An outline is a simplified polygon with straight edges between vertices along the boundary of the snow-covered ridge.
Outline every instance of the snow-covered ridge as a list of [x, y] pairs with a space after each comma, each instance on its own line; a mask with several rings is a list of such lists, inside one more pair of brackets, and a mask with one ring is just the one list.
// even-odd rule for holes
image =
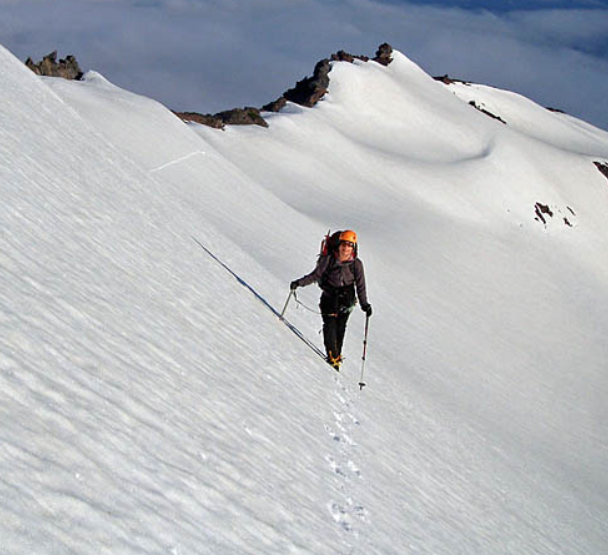
[[[222, 132], [195, 124], [185, 125], [161, 104], [120, 89], [91, 72], [82, 83], [37, 77], [0, 47], [0, 419], [0, 544], [6, 553], [252, 553], [377, 554], [600, 553], [608, 540], [606, 393], [608, 264], [606, 255], [608, 184], [593, 162], [608, 162], [606, 134], [563, 114], [553, 114], [518, 96], [485, 87], [456, 88], [437, 82], [399, 52], [388, 67], [370, 63], [335, 63], [327, 96], [311, 110], [292, 104], [269, 118], [269, 127], [231, 127]], [[313, 268], [320, 239], [329, 227], [357, 229], [373, 307], [364, 391], [358, 390], [363, 319], [358, 309], [350, 319], [343, 373], [337, 376], [195, 242], [195, 237], [275, 307], [283, 306], [290, 281]], [[319, 316], [292, 304], [288, 316], [310, 340], [319, 342]], [[470, 107], [472, 99], [504, 117], [507, 126]], [[299, 293], [301, 302], [314, 308], [319, 292], [311, 287]]]
[[[357, 61], [366, 63], [370, 61], [370, 57], [359, 55], [353, 55], [341, 50], [327, 58], [320, 60], [315, 66], [312, 75], [297, 82], [295, 86], [288, 89], [277, 99], [259, 108], [253, 107], [237, 108], [214, 114], [202, 114], [194, 112], [174, 112], [177, 116], [187, 122], [194, 122], [217, 129], [223, 129], [227, 125], [257, 125], [263, 127], [267, 127], [268, 112], [279, 112], [285, 109], [289, 103], [311, 108], [317, 104], [327, 93], [330, 81], [330, 72], [334, 62], [344, 62], [353, 63]], [[393, 48], [385, 42], [379, 46], [375, 56], [371, 61], [387, 67], [392, 61]]]

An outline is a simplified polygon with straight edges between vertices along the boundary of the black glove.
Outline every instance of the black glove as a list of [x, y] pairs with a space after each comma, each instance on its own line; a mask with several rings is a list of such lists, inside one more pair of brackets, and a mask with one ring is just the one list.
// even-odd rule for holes
[[371, 317], [373, 311], [372, 310], [372, 306], [369, 304], [362, 304], [361, 307], [361, 309], [365, 312], [368, 317]]
[[290, 287], [291, 291], [295, 291], [297, 288], [299, 286], [297, 281], [292, 281], [290, 285]]

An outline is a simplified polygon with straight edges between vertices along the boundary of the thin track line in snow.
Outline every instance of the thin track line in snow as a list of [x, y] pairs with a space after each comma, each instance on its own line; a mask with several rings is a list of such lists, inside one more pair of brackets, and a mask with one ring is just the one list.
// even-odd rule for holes
[[214, 260], [235, 278], [239, 284], [247, 289], [271, 312], [282, 322], [286, 325], [289, 330], [293, 333], [317, 355], [325, 361], [325, 355], [322, 350], [318, 347], [301, 332], [297, 327], [292, 324], [285, 318], [262, 296], [248, 283], [243, 279], [196, 238], [193, 235], [192, 239]]
[[170, 166], [184, 161], [194, 156], [199, 155], [206, 155], [205, 151], [196, 151], [182, 157], [169, 162], [158, 167], [150, 170], [149, 169], [149, 173], [153, 173], [164, 169]]

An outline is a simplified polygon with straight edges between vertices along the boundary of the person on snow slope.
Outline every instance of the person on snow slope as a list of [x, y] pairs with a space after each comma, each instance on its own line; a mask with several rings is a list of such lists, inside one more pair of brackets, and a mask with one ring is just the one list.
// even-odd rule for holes
[[316, 282], [322, 290], [320, 306], [323, 322], [324, 343], [328, 362], [338, 371], [342, 361], [341, 353], [347, 322], [355, 304], [355, 291], [362, 310], [370, 317], [372, 313], [372, 308], [367, 299], [366, 284], [363, 262], [357, 255], [357, 234], [350, 229], [339, 233], [339, 241], [337, 247], [331, 245], [331, 238], [325, 239], [329, 244], [328, 252], [320, 256], [314, 270], [310, 273], [291, 283], [291, 290], [306, 286]]

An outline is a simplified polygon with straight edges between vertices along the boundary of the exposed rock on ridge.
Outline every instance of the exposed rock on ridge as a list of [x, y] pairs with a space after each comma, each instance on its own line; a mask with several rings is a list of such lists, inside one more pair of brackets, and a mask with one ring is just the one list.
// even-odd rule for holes
[[608, 179], [608, 163], [598, 162], [600, 161], [595, 161], [594, 164], [601, 174]]
[[[549, 225], [550, 220], [554, 218], [558, 213], [564, 225], [570, 228], [575, 227], [575, 223], [576, 213], [569, 205], [561, 209], [557, 206], [550, 207], [548, 204], [544, 204], [537, 202], [534, 208], [535, 217], [534, 219], [542, 224], [546, 230]], [[556, 219], [556, 223], [560, 221], [559, 219]]]
[[68, 55], [65, 59], [61, 59], [57, 63], [57, 50], [43, 57], [43, 58], [37, 65], [30, 57], [25, 61], [25, 65], [38, 75], [54, 77], [59, 77], [70, 80], [80, 80], [83, 74], [76, 59], [73, 55]]
[[393, 49], [388, 43], [383, 43], [385, 44], [380, 45], [375, 57], [373, 60], [374, 61], [384, 66], [388, 66], [392, 61], [392, 57]]
[[506, 124], [506, 123], [501, 117], [494, 114], [486, 109], [482, 106], [477, 104], [476, 102], [472, 100], [468, 104], [475, 108], [482, 113], [504, 124]]
[[[456, 83], [462, 84], [467, 86], [471, 86], [471, 82], [466, 81], [449, 77], [450, 75], [446, 74], [442, 76], [436, 76], [432, 78], [435, 80], [441, 82], [446, 85], [450, 85]], [[501, 117], [496, 115], [484, 108], [484, 107], [473, 100], [469, 101], [469, 105], [476, 109], [482, 113], [506, 125], [506, 123]]]
[[[312, 77], [308, 77], [298, 82], [294, 88], [288, 90], [277, 100], [264, 106], [261, 110], [266, 111], [277, 112], [289, 101], [307, 107], [313, 107], [327, 92], [330, 80], [329, 75], [331, 68], [331, 62], [345, 62], [352, 63], [356, 60], [367, 62], [371, 59], [365, 56], [355, 56], [342, 50], [334, 54], [328, 59], [323, 59], [316, 64]], [[388, 44], [384, 42], [379, 48], [373, 61], [385, 66], [388, 66], [392, 60], [393, 48]]]
[[[450, 75], [446, 74], [442, 76], [436, 76], [432, 78], [435, 80], [441, 82], [446, 85], [450, 85], [456, 83], [462, 84], [469, 87], [472, 83], [470, 81], [466, 81], [449, 77]], [[469, 104], [470, 105], [479, 111], [490, 117], [499, 121], [504, 124], [508, 123], [500, 117], [490, 112], [480, 105], [474, 101], [470, 101]], [[565, 114], [563, 110], [556, 108], [550, 107], [545, 108], [551, 112]]]
[[467, 85], [470, 85], [471, 83], [467, 81], [462, 80], [449, 77], [449, 76], [450, 75], [446, 74], [442, 76], [437, 76], [433, 77], [434, 80], [439, 81], [447, 85], [449, 85], [455, 83], [459, 83]]
[[[356, 60], [367, 62], [371, 59], [367, 57], [349, 54], [342, 50], [316, 63], [312, 76], [304, 78], [275, 101], [267, 104], [260, 109], [254, 108], [235, 109], [213, 115], [208, 114], [204, 115], [192, 112], [173, 112], [184, 121], [192, 121], [220, 129], [227, 125], [246, 125], [253, 124], [268, 127], [267, 123], [261, 115], [261, 111], [278, 112], [286, 105], [288, 101], [306, 107], [312, 107], [327, 93], [330, 81], [329, 74], [331, 70], [331, 62], [347, 62], [352, 63]], [[393, 50], [389, 44], [385, 43], [379, 47], [373, 60], [382, 65], [387, 66], [391, 63]]]
[[258, 125], [264, 127], [268, 127], [267, 123], [262, 117], [259, 109], [252, 107], [246, 107], [229, 110], [212, 115], [208, 114], [204, 115], [194, 112], [173, 112], [176, 116], [185, 121], [190, 121], [202, 124], [217, 129], [223, 129], [225, 125]]
[[307, 77], [302, 80], [297, 82], [296, 86], [284, 92], [282, 96], [277, 100], [263, 107], [263, 111], [277, 111], [285, 105], [287, 100], [309, 108], [314, 106], [327, 92], [329, 85], [329, 74], [331, 67], [329, 59], [323, 59], [316, 64], [312, 77]]

